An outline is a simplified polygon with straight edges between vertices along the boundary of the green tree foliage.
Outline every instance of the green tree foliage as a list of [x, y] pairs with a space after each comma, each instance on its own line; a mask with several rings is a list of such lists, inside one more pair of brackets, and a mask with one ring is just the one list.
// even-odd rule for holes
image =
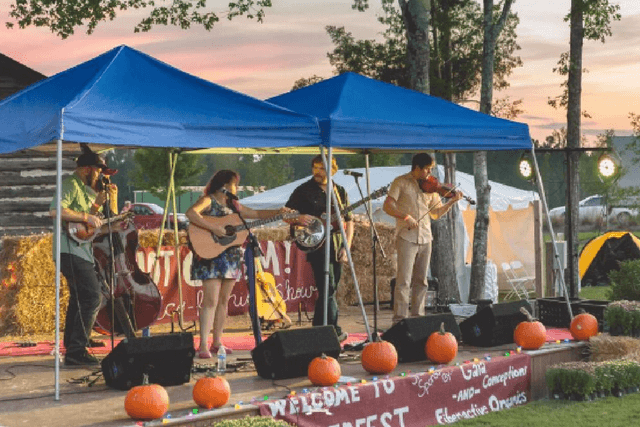
[[[430, 67], [430, 94], [457, 102], [466, 99], [477, 93], [480, 82], [480, 72], [482, 57], [482, 12], [478, 3], [471, 0], [456, 0], [448, 15], [439, 12], [446, 0], [432, 0], [432, 26], [430, 41], [432, 45]], [[400, 11], [396, 8], [394, 0], [382, 0], [382, 14], [376, 19], [385, 27], [381, 33], [382, 40], [358, 40], [343, 27], [327, 26], [326, 29], [334, 45], [334, 50], [327, 55], [337, 75], [349, 70], [382, 81], [404, 87], [410, 87], [410, 79], [407, 64], [407, 43], [405, 25]], [[519, 22], [517, 15], [511, 13], [498, 39], [496, 50], [495, 88], [500, 89], [508, 87], [507, 78], [515, 68], [522, 65], [522, 60], [514, 54], [520, 48], [516, 42], [517, 36], [515, 30]], [[451, 32], [450, 46], [450, 59], [446, 63], [451, 65], [452, 72], [451, 79], [445, 81], [441, 70], [445, 67], [445, 61], [442, 56], [441, 35], [446, 31]], [[450, 99], [446, 96], [448, 84], [454, 82]], [[500, 108], [505, 111], [510, 110], [501, 103]]]
[[193, 24], [200, 25], [209, 31], [223, 16], [230, 20], [237, 16], [242, 16], [262, 22], [265, 15], [264, 9], [272, 6], [271, 0], [236, 0], [228, 3], [228, 9], [217, 11], [205, 0], [174, 0], [168, 1], [142, 0], [84, 0], [62, 1], [40, 0], [14, 0], [9, 14], [16, 22], [7, 22], [6, 27], [11, 28], [17, 23], [20, 28], [32, 26], [49, 28], [53, 33], [64, 39], [73, 34], [77, 28], [86, 26], [86, 33], [91, 35], [100, 22], [114, 20], [120, 12], [130, 9], [150, 9], [149, 15], [141, 20], [134, 28], [134, 32], [148, 31], [155, 25], [174, 25], [186, 30]]
[[[135, 165], [129, 176], [133, 184], [137, 189], [149, 191], [153, 195], [162, 199], [166, 199], [170, 176], [170, 150], [161, 148], [136, 149], [133, 158]], [[201, 159], [195, 155], [179, 155], [174, 176], [174, 180], [177, 196], [185, 192], [181, 187], [194, 184], [194, 180], [206, 169]]]
[[[620, 6], [616, 4], [610, 4], [609, 0], [583, 0], [581, 9], [583, 14], [583, 39], [605, 42], [605, 37], [612, 35], [611, 28], [611, 21], [620, 21], [621, 17], [619, 12]], [[554, 108], [567, 108], [569, 99], [568, 88], [568, 81], [566, 80], [560, 84], [563, 89], [562, 93], [557, 96], [548, 98], [548, 104]], [[570, 68], [569, 52], [563, 52], [553, 72], [563, 76], [568, 76]], [[586, 118], [591, 117], [587, 111], [582, 111], [581, 115]], [[564, 18], [565, 22], [570, 21], [570, 13]], [[587, 69], [583, 69], [582, 72], [587, 72]]]

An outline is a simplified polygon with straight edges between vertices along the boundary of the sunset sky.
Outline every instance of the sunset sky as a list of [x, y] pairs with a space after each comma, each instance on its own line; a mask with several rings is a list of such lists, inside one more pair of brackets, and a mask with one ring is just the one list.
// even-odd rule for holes
[[[186, 30], [169, 27], [158, 27], [147, 33], [133, 33], [133, 28], [149, 11], [136, 11], [118, 15], [114, 21], [100, 24], [94, 34], [89, 36], [81, 29], [68, 39], [62, 40], [46, 29], [8, 29], [3, 25], [8, 19], [10, 0], [0, 0], [0, 52], [48, 76], [55, 74], [94, 57], [116, 46], [125, 44], [187, 72], [232, 89], [263, 99], [290, 90], [296, 78], [315, 76], [332, 77], [332, 72], [326, 55], [333, 47], [324, 29], [326, 25], [344, 26], [358, 38], [375, 38], [383, 28], [375, 21], [376, 13], [381, 13], [379, 0], [371, 0], [371, 11], [361, 13], [351, 10], [351, 0], [273, 0], [274, 6], [266, 11], [265, 23], [260, 24], [242, 17], [229, 21], [223, 18], [210, 32], [196, 27]], [[516, 70], [509, 79], [512, 88], [494, 94], [494, 98], [522, 99], [525, 112], [517, 120], [528, 124], [533, 138], [543, 139], [553, 131], [566, 125], [566, 113], [547, 106], [547, 98], [561, 94], [562, 77], [552, 73], [561, 53], [569, 50], [569, 27], [563, 20], [569, 9], [570, 0], [539, 0], [534, 2], [519, 0], [513, 6], [521, 21], [517, 30], [523, 67]], [[585, 41], [583, 87], [582, 107], [593, 117], [582, 121], [582, 132], [591, 139], [608, 129], [614, 129], [617, 135], [631, 135], [629, 112], [640, 114], [640, 25], [640, 0], [620, 0], [622, 20], [612, 25], [613, 36], [604, 43]], [[221, 11], [227, 2], [209, 0], [209, 4]]]

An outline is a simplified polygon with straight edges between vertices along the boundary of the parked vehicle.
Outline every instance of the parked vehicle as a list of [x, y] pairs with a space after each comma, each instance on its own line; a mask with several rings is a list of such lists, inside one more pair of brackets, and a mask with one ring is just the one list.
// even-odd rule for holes
[[[163, 219], [164, 209], [156, 204], [152, 203], [132, 203], [129, 211], [134, 213], [133, 221], [137, 229], [153, 229], [160, 228]], [[178, 229], [182, 230], [187, 229], [189, 222], [185, 214], [178, 213], [177, 216]], [[173, 229], [173, 214], [169, 214], [167, 218], [167, 223], [165, 224], [165, 228]]]
[[[590, 224], [605, 223], [605, 197], [601, 195], [592, 195], [579, 202], [579, 220], [581, 224], [585, 223]], [[628, 226], [633, 218], [638, 215], [638, 210], [633, 208], [614, 206], [607, 206], [608, 213], [606, 217], [607, 222], [611, 224], [616, 224], [620, 226]], [[565, 206], [550, 209], [549, 215], [553, 223], [558, 224], [564, 223], [565, 217]]]

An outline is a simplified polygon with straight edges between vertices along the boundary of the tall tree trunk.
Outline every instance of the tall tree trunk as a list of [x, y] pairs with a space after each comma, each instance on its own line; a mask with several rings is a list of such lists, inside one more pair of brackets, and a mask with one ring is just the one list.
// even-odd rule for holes
[[570, 149], [580, 147], [581, 113], [581, 87], [583, 39], [584, 35], [583, 26], [583, 5], [581, 0], [572, 0], [570, 16], [570, 46], [568, 84], [567, 129], [567, 139], [568, 155], [567, 168], [568, 180], [566, 190], [566, 196], [570, 210], [569, 214], [565, 216], [565, 231], [567, 240], [568, 254], [566, 280], [570, 297], [578, 297], [578, 282], [579, 272], [578, 254], [579, 196], [579, 159], [580, 153]]
[[429, 82], [430, 48], [428, 34], [429, 29], [431, 0], [399, 0], [399, 5], [401, 9], [407, 35], [407, 58], [410, 77], [411, 88], [422, 93], [430, 93]]
[[[490, 200], [490, 187], [488, 183], [487, 164], [487, 157], [486, 152], [474, 152], [474, 176], [477, 199], [476, 216], [474, 224], [474, 231], [473, 254], [471, 270], [471, 279], [469, 297], [470, 301], [481, 299], [484, 295], [486, 266]], [[480, 111], [486, 114], [491, 114], [492, 104], [494, 66], [495, 60], [495, 47], [498, 36], [503, 28], [513, 0], [505, 0], [499, 20], [494, 25], [493, 20], [493, 0], [483, 0], [484, 22], [484, 31]]]
[[[430, 64], [430, 48], [428, 35], [430, 22], [431, 0], [398, 0], [401, 10], [407, 34], [407, 59], [410, 76], [411, 88], [422, 93], [430, 93], [429, 68]], [[433, 251], [431, 268], [433, 276], [439, 279], [439, 298], [453, 298], [459, 301], [459, 293], [453, 260], [454, 253], [452, 244], [451, 231], [446, 221], [436, 221], [432, 223], [433, 241]]]

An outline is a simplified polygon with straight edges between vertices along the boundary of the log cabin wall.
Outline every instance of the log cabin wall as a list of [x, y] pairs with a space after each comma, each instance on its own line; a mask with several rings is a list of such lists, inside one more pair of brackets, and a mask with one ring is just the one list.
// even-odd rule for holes
[[[49, 214], [49, 207], [56, 191], [56, 158], [34, 150], [25, 150], [9, 154], [0, 155], [0, 236], [15, 235], [25, 235], [53, 231], [53, 221]], [[72, 173], [75, 167], [74, 159], [80, 152], [63, 152], [63, 178]]]
[[[11, 235], [23, 235], [52, 230], [53, 220], [48, 216], [49, 204], [55, 193], [56, 158], [46, 153], [41, 153], [31, 150], [27, 150], [20, 152], [0, 155], [0, 236]], [[38, 81], [46, 78], [46, 76], [0, 53], [0, 100], [20, 91]], [[75, 164], [71, 159], [78, 154], [70, 153], [65, 153], [65, 159], [62, 164], [66, 174], [71, 173]]]

